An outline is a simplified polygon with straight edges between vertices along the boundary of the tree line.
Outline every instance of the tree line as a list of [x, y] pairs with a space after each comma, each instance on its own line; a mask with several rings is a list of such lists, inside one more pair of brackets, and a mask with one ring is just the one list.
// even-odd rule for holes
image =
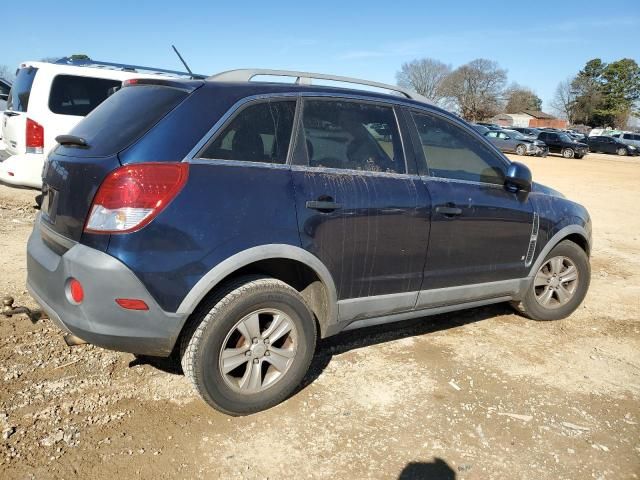
[[578, 72], [575, 76], [559, 83], [554, 96], [552, 106], [564, 116], [572, 124], [582, 124], [592, 126], [604, 127], [627, 128], [631, 116], [639, 115], [640, 103], [640, 68], [634, 59], [622, 59], [608, 64], [597, 58], [588, 61], [583, 69]]
[[[507, 71], [499, 66], [497, 62], [485, 59], [477, 59], [454, 69], [449, 65], [433, 58], [423, 58], [404, 63], [396, 74], [398, 85], [415, 91], [436, 104], [454, 111], [467, 120], [476, 121], [488, 119], [499, 113], [516, 113], [528, 110], [538, 111], [542, 109], [542, 101], [530, 88], [507, 82]], [[559, 115], [564, 117], [572, 124], [625, 128], [631, 115], [636, 115], [640, 99], [640, 67], [633, 59], [623, 59], [607, 64], [598, 59], [589, 61], [577, 75], [559, 84], [551, 106]]]

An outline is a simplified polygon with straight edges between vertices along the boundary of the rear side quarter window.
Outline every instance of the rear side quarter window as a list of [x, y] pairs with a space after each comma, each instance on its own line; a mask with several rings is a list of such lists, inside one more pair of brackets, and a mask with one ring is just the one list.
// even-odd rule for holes
[[233, 118], [202, 152], [198, 157], [205, 159], [230, 160], [253, 162], [282, 164], [286, 163], [292, 132], [296, 106], [296, 100], [275, 100], [249, 104], [238, 113]]

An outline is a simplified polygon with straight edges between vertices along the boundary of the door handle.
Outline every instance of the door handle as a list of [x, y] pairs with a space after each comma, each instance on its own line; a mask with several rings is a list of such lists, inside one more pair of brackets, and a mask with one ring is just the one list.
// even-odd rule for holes
[[323, 212], [330, 212], [342, 208], [342, 204], [336, 202], [332, 200], [315, 200], [313, 201], [308, 201], [305, 203], [306, 208], [317, 210]]
[[440, 206], [436, 207], [436, 213], [438, 213], [446, 217], [451, 217], [458, 216], [462, 214], [462, 209], [452, 206], [448, 205], [446, 206]]

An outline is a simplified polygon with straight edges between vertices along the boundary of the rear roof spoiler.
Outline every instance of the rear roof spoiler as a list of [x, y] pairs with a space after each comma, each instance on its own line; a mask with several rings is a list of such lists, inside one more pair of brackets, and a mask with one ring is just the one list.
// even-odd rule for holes
[[429, 104], [433, 103], [425, 97], [413, 91], [399, 86], [349, 77], [318, 73], [284, 70], [260, 69], [238, 69], [222, 72], [206, 78], [210, 81], [229, 82], [248, 82], [257, 76], [291, 77], [296, 78], [296, 84], [303, 85], [312, 85], [312, 79], [333, 81], [355, 85], [367, 86], [387, 90], [403, 96], [407, 98]]

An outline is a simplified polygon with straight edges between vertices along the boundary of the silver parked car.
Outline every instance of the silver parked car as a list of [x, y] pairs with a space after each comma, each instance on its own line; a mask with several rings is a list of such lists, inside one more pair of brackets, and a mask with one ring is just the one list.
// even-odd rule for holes
[[640, 133], [623, 132], [618, 134], [610, 135], [613, 137], [628, 145], [634, 146], [640, 149]]
[[545, 156], [548, 154], [548, 149], [545, 143], [541, 141], [528, 136], [524, 135], [517, 131], [504, 129], [502, 130], [485, 132], [484, 136], [488, 138], [494, 145], [504, 152], [515, 153], [522, 156], [526, 155]]

